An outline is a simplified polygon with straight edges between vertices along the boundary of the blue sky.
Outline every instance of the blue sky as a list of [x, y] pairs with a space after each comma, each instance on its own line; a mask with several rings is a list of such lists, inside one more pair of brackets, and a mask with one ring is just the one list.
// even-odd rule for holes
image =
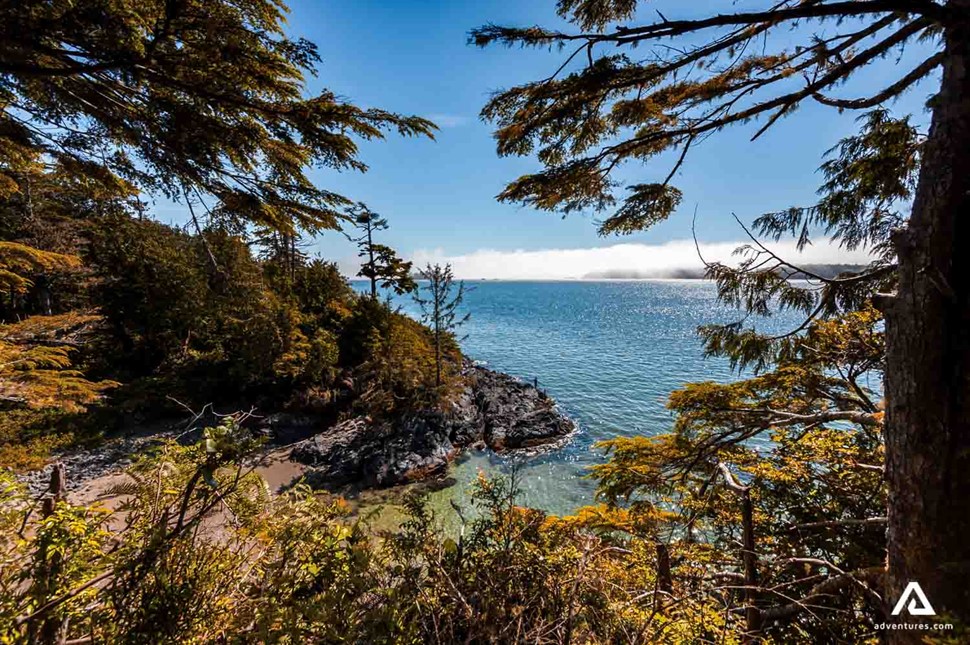
[[[478, 120], [478, 113], [492, 91], [549, 75], [561, 62], [563, 53], [493, 47], [482, 50], [466, 44], [468, 29], [490, 22], [511, 25], [564, 25], [555, 13], [555, 0], [351, 0], [333, 1], [291, 0], [290, 33], [316, 42], [323, 60], [318, 78], [311, 80], [310, 90], [326, 87], [358, 104], [429, 117], [442, 127], [435, 141], [391, 137], [385, 141], [362, 143], [361, 157], [371, 168], [366, 174], [315, 171], [313, 176], [321, 185], [366, 203], [392, 224], [385, 240], [406, 256], [423, 260], [480, 257], [488, 250], [491, 264], [516, 261], [508, 252], [599, 248], [631, 243], [644, 245], [643, 252], [650, 255], [653, 245], [675, 244], [691, 238], [691, 212], [698, 207], [698, 238], [709, 243], [738, 241], [743, 235], [730, 215], [733, 211], [746, 220], [769, 210], [810, 202], [819, 179], [815, 171], [825, 150], [854, 130], [853, 115], [808, 103], [753, 144], [749, 140], [758, 125], [739, 126], [714, 137], [695, 149], [674, 183], [685, 193], [681, 212], [651, 230], [621, 239], [597, 237], [592, 215], [559, 216], [494, 201], [505, 183], [540, 166], [534, 159], [496, 157], [489, 125]], [[650, 21], [658, 8], [670, 19], [696, 17], [714, 8], [731, 11], [764, 6], [765, 2], [716, 0], [691, 1], [664, 0], [643, 3]], [[355, 252], [338, 232], [315, 240], [312, 249], [349, 267]], [[925, 82], [892, 107], [902, 113], [915, 113], [925, 122], [924, 103], [932, 88]], [[860, 87], [881, 88], [900, 72], [894, 59], [867, 71]], [[620, 177], [630, 182], [655, 180], [667, 173], [668, 165], [627, 166]], [[158, 215], [163, 221], [180, 219], [177, 208], [159, 204]], [[467, 268], [465, 277], [475, 277], [491, 268]], [[551, 256], [537, 256], [536, 263], [552, 261]]]

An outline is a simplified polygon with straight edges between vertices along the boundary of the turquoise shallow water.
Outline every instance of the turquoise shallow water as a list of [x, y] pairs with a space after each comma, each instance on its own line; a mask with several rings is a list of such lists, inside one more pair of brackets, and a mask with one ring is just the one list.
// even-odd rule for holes
[[[489, 454], [471, 454], [454, 468], [459, 485], [435, 494], [443, 499], [465, 500], [470, 483], [481, 468], [487, 471], [505, 470], [513, 458], [523, 462], [522, 503], [556, 513], [567, 513], [593, 500], [595, 484], [584, 476], [588, 467], [605, 459], [595, 442], [621, 435], [652, 434], [668, 431], [673, 420], [664, 403], [670, 392], [688, 382], [703, 380], [727, 381], [736, 378], [725, 359], [703, 359], [697, 325], [738, 320], [738, 312], [717, 303], [713, 283], [695, 280], [673, 281], [640, 281], [506, 282], [470, 281], [465, 307], [472, 317], [461, 332], [468, 335], [461, 343], [466, 354], [490, 367], [529, 381], [535, 379], [579, 425], [579, 431], [564, 447], [529, 457], [502, 457]], [[758, 322], [762, 330], [789, 330], [800, 321], [795, 316], [785, 315]], [[415, 304], [401, 299], [403, 311], [416, 315]]]

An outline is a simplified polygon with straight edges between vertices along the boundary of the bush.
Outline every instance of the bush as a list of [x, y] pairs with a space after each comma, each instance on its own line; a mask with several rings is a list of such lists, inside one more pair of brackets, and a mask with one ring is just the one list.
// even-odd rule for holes
[[[362, 412], [377, 416], [406, 413], [413, 410], [442, 408], [453, 397], [462, 384], [461, 374], [448, 370], [441, 388], [436, 387], [435, 353], [433, 339], [428, 328], [411, 318], [391, 309], [388, 304], [368, 297], [360, 297], [348, 320], [341, 339], [341, 363], [352, 366], [356, 382], [360, 384], [358, 406]], [[460, 353], [456, 344], [450, 339], [446, 350], [453, 362], [460, 363]]]
[[[596, 535], [577, 521], [556, 519], [515, 505], [516, 477], [480, 481], [475, 498], [479, 515], [454, 538], [441, 539], [434, 516], [417, 498], [409, 502], [410, 518], [395, 535], [377, 535], [349, 517], [344, 503], [299, 486], [274, 496], [243, 462], [256, 446], [231, 418], [192, 447], [167, 443], [132, 467], [131, 480], [113, 491], [126, 496], [117, 522], [105, 510], [72, 506], [61, 498], [40, 514], [30, 512], [23, 491], [6, 478], [0, 492], [0, 640], [52, 642], [90, 637], [100, 643], [266, 642], [295, 643], [612, 642], [627, 641], [650, 625], [653, 581], [649, 545]], [[705, 630], [716, 632], [719, 619], [714, 614]]]

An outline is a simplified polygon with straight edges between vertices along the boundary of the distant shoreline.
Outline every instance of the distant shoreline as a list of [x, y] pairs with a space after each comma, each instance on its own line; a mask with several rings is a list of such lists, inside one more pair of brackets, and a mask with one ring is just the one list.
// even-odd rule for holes
[[[704, 275], [705, 269], [674, 269], [662, 272], [647, 272], [621, 269], [590, 272], [581, 276], [563, 277], [533, 277], [511, 278], [465, 277], [460, 279], [470, 282], [607, 282], [620, 281], [624, 282], [649, 281], [712, 281]], [[858, 273], [867, 270], [867, 265], [847, 264], [807, 264], [799, 267], [812, 274], [827, 279], [834, 278], [843, 273]], [[790, 279], [795, 280], [811, 279], [805, 273], [798, 273]], [[368, 281], [355, 277], [346, 277], [352, 283]], [[424, 280], [418, 275], [414, 275], [415, 280], [419, 282]]]
[[[658, 272], [647, 272], [631, 270], [610, 270], [591, 272], [584, 275], [582, 279], [665, 279], [682, 280], [707, 279], [705, 275], [705, 269], [697, 268], [690, 268]], [[833, 278], [845, 273], [858, 273], [866, 270], [866, 265], [850, 264], [806, 264], [798, 267], [803, 271], [797, 272], [791, 279], [808, 279], [810, 274], [824, 278]]]

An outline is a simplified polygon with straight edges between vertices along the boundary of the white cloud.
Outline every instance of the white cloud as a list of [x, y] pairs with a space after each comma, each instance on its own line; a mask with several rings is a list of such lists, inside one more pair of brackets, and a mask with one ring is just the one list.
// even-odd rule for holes
[[426, 116], [426, 118], [433, 122], [441, 128], [453, 128], [465, 125], [469, 122], [469, 118], [464, 116], [444, 113], [437, 113]]
[[[640, 277], [662, 277], [675, 275], [680, 271], [700, 270], [703, 266], [693, 240], [675, 240], [663, 244], [653, 245], [632, 243], [593, 248], [500, 251], [496, 250], [479, 250], [465, 255], [449, 255], [442, 249], [416, 251], [410, 259], [420, 268], [429, 263], [451, 263], [457, 277], [468, 279], [482, 278], [497, 279], [572, 279], [611, 276], [619, 273], [636, 275]], [[801, 252], [797, 251], [793, 242], [773, 243], [766, 244], [773, 252], [795, 264], [865, 264], [872, 258], [863, 250], [848, 252], [831, 243], [820, 241]], [[743, 242], [700, 243], [700, 251], [705, 260], [735, 263], [739, 260], [731, 254]]]

